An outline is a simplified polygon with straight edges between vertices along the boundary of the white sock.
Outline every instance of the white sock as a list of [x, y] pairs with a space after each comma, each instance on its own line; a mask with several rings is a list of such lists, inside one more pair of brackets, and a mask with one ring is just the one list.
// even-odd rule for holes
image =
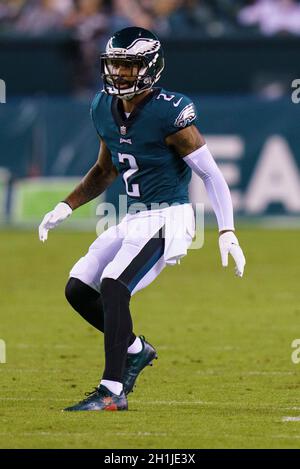
[[128, 349], [128, 353], [133, 354], [139, 353], [142, 349], [143, 348], [141, 340], [139, 337], [136, 337], [135, 341], [130, 345]]
[[103, 380], [103, 378], [100, 382], [101, 385], [105, 386], [108, 390], [117, 395], [120, 395], [123, 390], [123, 384], [120, 382], [109, 380]]

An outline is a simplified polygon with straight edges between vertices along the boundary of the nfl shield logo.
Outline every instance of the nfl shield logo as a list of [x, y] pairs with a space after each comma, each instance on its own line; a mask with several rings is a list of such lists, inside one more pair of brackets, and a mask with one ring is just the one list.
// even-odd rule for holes
[[121, 136], [122, 135], [126, 135], [127, 130], [125, 126], [121, 126], [120, 129]]

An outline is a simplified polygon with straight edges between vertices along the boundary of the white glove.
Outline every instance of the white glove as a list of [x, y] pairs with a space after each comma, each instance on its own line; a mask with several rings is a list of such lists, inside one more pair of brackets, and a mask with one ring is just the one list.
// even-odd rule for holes
[[47, 213], [44, 217], [39, 227], [39, 239], [43, 242], [47, 241], [48, 235], [48, 231], [54, 228], [64, 220], [70, 216], [72, 212], [71, 207], [67, 203], [61, 202], [56, 205], [53, 211]]
[[219, 246], [221, 255], [222, 263], [224, 267], [228, 266], [228, 254], [231, 254], [234, 260], [236, 265], [235, 270], [236, 276], [243, 277], [244, 268], [246, 261], [242, 250], [240, 246], [237, 238], [231, 230], [220, 235], [219, 240]]

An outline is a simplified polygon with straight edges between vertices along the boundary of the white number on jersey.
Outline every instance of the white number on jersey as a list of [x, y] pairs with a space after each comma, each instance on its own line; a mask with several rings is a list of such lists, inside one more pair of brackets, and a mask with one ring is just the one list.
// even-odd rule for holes
[[161, 97], [166, 101], [170, 101], [176, 96], [172, 94], [173, 95], [168, 95], [162, 92], [157, 96], [156, 100], [157, 98], [157, 100], [161, 98]]
[[135, 157], [133, 155], [129, 154], [118, 153], [118, 158], [120, 163], [124, 163], [127, 160], [131, 169], [126, 170], [123, 175], [123, 179], [125, 183], [126, 189], [127, 194], [132, 197], [140, 197], [140, 195], [139, 184], [131, 184], [131, 188], [129, 188], [130, 183], [129, 180], [130, 177], [139, 170]]

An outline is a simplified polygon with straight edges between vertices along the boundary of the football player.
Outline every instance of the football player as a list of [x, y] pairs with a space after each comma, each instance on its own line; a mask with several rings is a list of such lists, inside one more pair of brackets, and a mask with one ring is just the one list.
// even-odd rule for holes
[[111, 227], [99, 236], [90, 247], [86, 255], [79, 260], [72, 269], [66, 288], [66, 298], [75, 310], [93, 326], [104, 333], [105, 355], [105, 368], [99, 386], [83, 400], [65, 410], [72, 411], [95, 410], [124, 410], [128, 409], [127, 396], [132, 389], [139, 373], [157, 357], [156, 349], [142, 337], [134, 335], [129, 305], [132, 294], [148, 285], [156, 278], [165, 266], [175, 264], [185, 255], [195, 233], [194, 213], [188, 198], [188, 187], [192, 170], [202, 178], [217, 218], [219, 233], [219, 244], [223, 267], [228, 264], [228, 253], [233, 256], [236, 266], [236, 274], [242, 278], [245, 263], [245, 259], [234, 231], [233, 209], [229, 189], [204, 140], [197, 127], [197, 117], [194, 104], [187, 96], [154, 86], [159, 79], [164, 68], [164, 61], [162, 47], [157, 37], [149, 31], [136, 27], [129, 27], [114, 34], [107, 43], [105, 54], [101, 54], [101, 66], [104, 89], [95, 96], [91, 106], [91, 116], [100, 141], [99, 159], [70, 195], [45, 216], [39, 228], [40, 241], [46, 241], [49, 231], [71, 215], [74, 210], [103, 193], [120, 173], [126, 188], [128, 204], [128, 213], [118, 225]]

